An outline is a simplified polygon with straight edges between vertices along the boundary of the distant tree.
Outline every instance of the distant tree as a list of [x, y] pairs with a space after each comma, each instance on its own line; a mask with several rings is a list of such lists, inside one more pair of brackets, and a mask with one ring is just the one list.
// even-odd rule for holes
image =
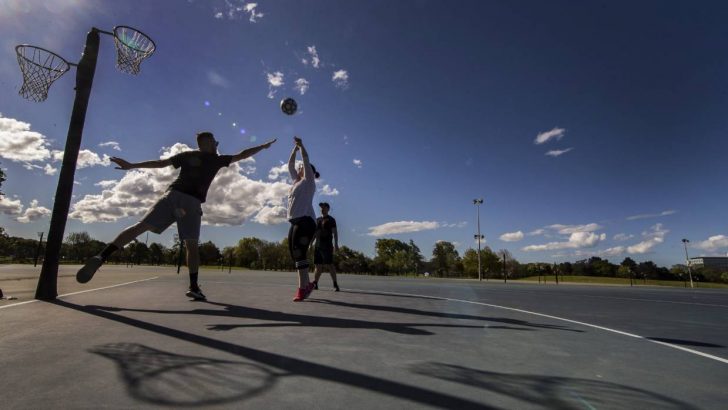
[[93, 240], [87, 232], [83, 232], [74, 232], [69, 234], [66, 238], [65, 242], [68, 247], [68, 259], [75, 261], [84, 261], [86, 256], [93, 256], [91, 255], [87, 255], [88, 251], [87, 252], [88, 244]]
[[201, 265], [216, 265], [220, 259], [221, 255], [219, 248], [211, 241], [207, 241], [199, 245], [199, 256]]
[[165, 259], [165, 254], [167, 249], [164, 245], [154, 242], [149, 246], [149, 251], [150, 263], [156, 265], [160, 265], [166, 262]]
[[355, 273], [369, 273], [371, 261], [367, 256], [346, 246], [341, 246], [335, 258], [336, 268], [338, 272]]
[[454, 276], [458, 274], [458, 265], [461, 261], [458, 253], [453, 244], [447, 241], [440, 241], [434, 244], [432, 255], [432, 263], [434, 268], [438, 275], [443, 276]]
[[[0, 188], [2, 187], [2, 184], [5, 180], [6, 182], [6, 177], [5, 173], [1, 167], [0, 168]], [[0, 190], [0, 198], [3, 194], [4, 195], [2, 191]]]

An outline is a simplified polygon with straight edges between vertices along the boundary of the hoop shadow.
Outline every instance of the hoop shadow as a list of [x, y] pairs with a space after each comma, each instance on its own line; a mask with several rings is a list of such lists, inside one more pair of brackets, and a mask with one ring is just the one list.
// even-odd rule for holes
[[135, 343], [115, 343], [95, 347], [88, 351], [110, 359], [116, 362], [130, 395], [139, 400], [158, 405], [181, 407], [208, 406], [241, 401], [255, 396], [273, 387], [278, 375], [266, 368], [252, 363], [230, 361], [192, 356], [186, 356], [163, 351]]
[[554, 409], [613, 408], [624, 408], [697, 410], [697, 408], [687, 403], [659, 394], [642, 389], [614, 383], [587, 379], [523, 374], [507, 374], [442, 363], [430, 362], [414, 365], [410, 368], [413, 373], [478, 388], [517, 399], [523, 402]]

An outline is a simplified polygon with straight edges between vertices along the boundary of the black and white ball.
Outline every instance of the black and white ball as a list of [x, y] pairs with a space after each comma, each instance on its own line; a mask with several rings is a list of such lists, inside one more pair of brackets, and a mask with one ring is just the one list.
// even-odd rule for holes
[[296, 101], [292, 98], [288, 97], [290, 98], [286, 98], [281, 101], [280, 105], [282, 112], [288, 115], [293, 115], [297, 110], [297, 105]]

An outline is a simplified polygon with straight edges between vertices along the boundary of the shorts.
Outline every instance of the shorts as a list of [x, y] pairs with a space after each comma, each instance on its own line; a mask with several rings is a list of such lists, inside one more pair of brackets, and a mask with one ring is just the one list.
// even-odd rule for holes
[[141, 221], [154, 227], [153, 232], [159, 234], [165, 230], [173, 223], [177, 223], [178, 232], [180, 240], [198, 240], [200, 235], [201, 218], [202, 214], [201, 204], [200, 200], [192, 196], [175, 190], [172, 190], [165, 193], [152, 207], [142, 219]]
[[296, 218], [290, 220], [291, 224], [288, 237], [289, 250], [291, 257], [295, 264], [296, 269], [303, 269], [309, 267], [309, 262], [307, 256], [308, 248], [314, 237], [316, 229], [316, 224], [313, 218], [307, 216]]
[[333, 264], [333, 259], [334, 251], [333, 246], [317, 246], [314, 251], [314, 264], [319, 265], [329, 265]]

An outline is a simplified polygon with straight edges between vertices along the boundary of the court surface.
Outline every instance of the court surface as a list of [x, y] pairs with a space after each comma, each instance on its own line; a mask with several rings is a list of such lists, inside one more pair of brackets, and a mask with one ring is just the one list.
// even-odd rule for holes
[[186, 274], [177, 275], [173, 268], [105, 266], [88, 285], [76, 285], [73, 274], [78, 267], [64, 266], [60, 270], [59, 293], [66, 294], [53, 303], [31, 301], [37, 268], [0, 265], [0, 288], [20, 299], [0, 302], [0, 406], [4, 409], [69, 408], [149, 408], [153, 407], [370, 409], [375, 408], [636, 409], [725, 409], [728, 361], [728, 292], [720, 290], [642, 287], [551, 285], [340, 275], [341, 292], [333, 292], [329, 276], [322, 277], [320, 288], [304, 303], [294, 303], [295, 274], [290, 272], [201, 271], [201, 284], [209, 302], [194, 302], [185, 297]]

